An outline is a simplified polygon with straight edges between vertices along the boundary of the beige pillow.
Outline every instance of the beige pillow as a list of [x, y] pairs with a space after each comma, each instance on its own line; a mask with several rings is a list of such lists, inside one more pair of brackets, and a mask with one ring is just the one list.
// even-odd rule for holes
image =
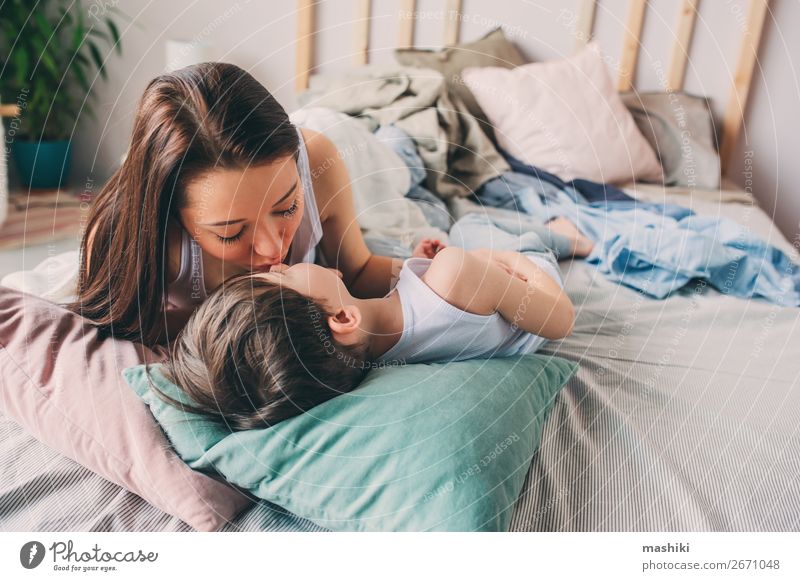
[[420, 68], [430, 68], [441, 72], [445, 79], [449, 93], [460, 99], [472, 116], [476, 118], [489, 137], [493, 138], [491, 125], [470, 91], [463, 83], [460, 72], [466, 67], [500, 67], [509, 69], [529, 62], [520, 53], [514, 44], [507, 39], [502, 28], [498, 27], [476, 41], [456, 45], [437, 50], [411, 49], [396, 49], [395, 54], [397, 62], [405, 66]]
[[577, 54], [564, 60], [522, 65], [512, 70], [496, 67], [466, 68], [462, 73], [465, 82], [493, 125], [500, 146], [519, 160], [557, 175], [565, 180], [580, 178], [606, 183], [624, 183], [632, 181], [662, 181], [662, 170], [654, 151], [637, 127], [632, 116], [620, 99], [596, 44], [591, 42]]

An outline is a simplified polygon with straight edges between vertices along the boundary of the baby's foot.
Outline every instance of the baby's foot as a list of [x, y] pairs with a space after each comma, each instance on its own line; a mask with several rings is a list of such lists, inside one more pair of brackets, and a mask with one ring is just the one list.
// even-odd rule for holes
[[588, 238], [581, 233], [571, 221], [564, 217], [558, 217], [546, 223], [550, 230], [569, 238], [572, 243], [572, 255], [578, 257], [585, 257], [589, 255], [593, 249], [594, 243]]

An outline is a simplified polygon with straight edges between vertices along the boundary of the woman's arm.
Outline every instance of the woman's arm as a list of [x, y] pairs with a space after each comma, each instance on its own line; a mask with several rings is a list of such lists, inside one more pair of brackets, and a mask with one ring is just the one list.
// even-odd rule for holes
[[474, 253], [459, 248], [451, 247], [440, 251], [422, 279], [442, 298], [460, 309], [477, 314], [489, 314], [497, 312], [510, 323], [524, 330], [549, 339], [560, 339], [570, 334], [574, 323], [574, 308], [569, 298], [557, 282], [540, 267], [519, 253], [503, 253], [502, 261], [487, 257], [487, 253], [478, 252]]
[[323, 236], [320, 243], [321, 249], [328, 263], [342, 272], [344, 282], [353, 295], [360, 298], [371, 298], [384, 296], [394, 285], [402, 267], [403, 260], [372, 254], [365, 243], [357, 220], [350, 181], [346, 165], [333, 142], [322, 134], [306, 129], [302, 129], [308, 149], [315, 195], [323, 228]]

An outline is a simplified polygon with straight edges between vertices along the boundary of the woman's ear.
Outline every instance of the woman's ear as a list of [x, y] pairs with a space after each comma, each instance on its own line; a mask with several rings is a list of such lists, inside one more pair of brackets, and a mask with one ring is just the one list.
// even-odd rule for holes
[[360, 329], [362, 321], [362, 316], [358, 307], [354, 305], [347, 305], [339, 308], [334, 315], [328, 315], [328, 324], [336, 340], [343, 344], [355, 343], [358, 339], [358, 334], [355, 332]]

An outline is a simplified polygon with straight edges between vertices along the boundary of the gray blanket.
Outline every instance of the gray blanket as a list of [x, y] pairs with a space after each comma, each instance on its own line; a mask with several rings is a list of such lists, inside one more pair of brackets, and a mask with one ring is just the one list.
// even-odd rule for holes
[[310, 88], [298, 98], [303, 106], [327, 107], [358, 117], [366, 122], [372, 131], [381, 125], [394, 124], [408, 133], [415, 142], [427, 169], [426, 187], [443, 198], [469, 195], [486, 181], [510, 170], [509, 166], [458, 98], [449, 96], [443, 76], [436, 70], [394, 66], [372, 66], [359, 69], [359, 73], [338, 74], [332, 77], [314, 76]]

